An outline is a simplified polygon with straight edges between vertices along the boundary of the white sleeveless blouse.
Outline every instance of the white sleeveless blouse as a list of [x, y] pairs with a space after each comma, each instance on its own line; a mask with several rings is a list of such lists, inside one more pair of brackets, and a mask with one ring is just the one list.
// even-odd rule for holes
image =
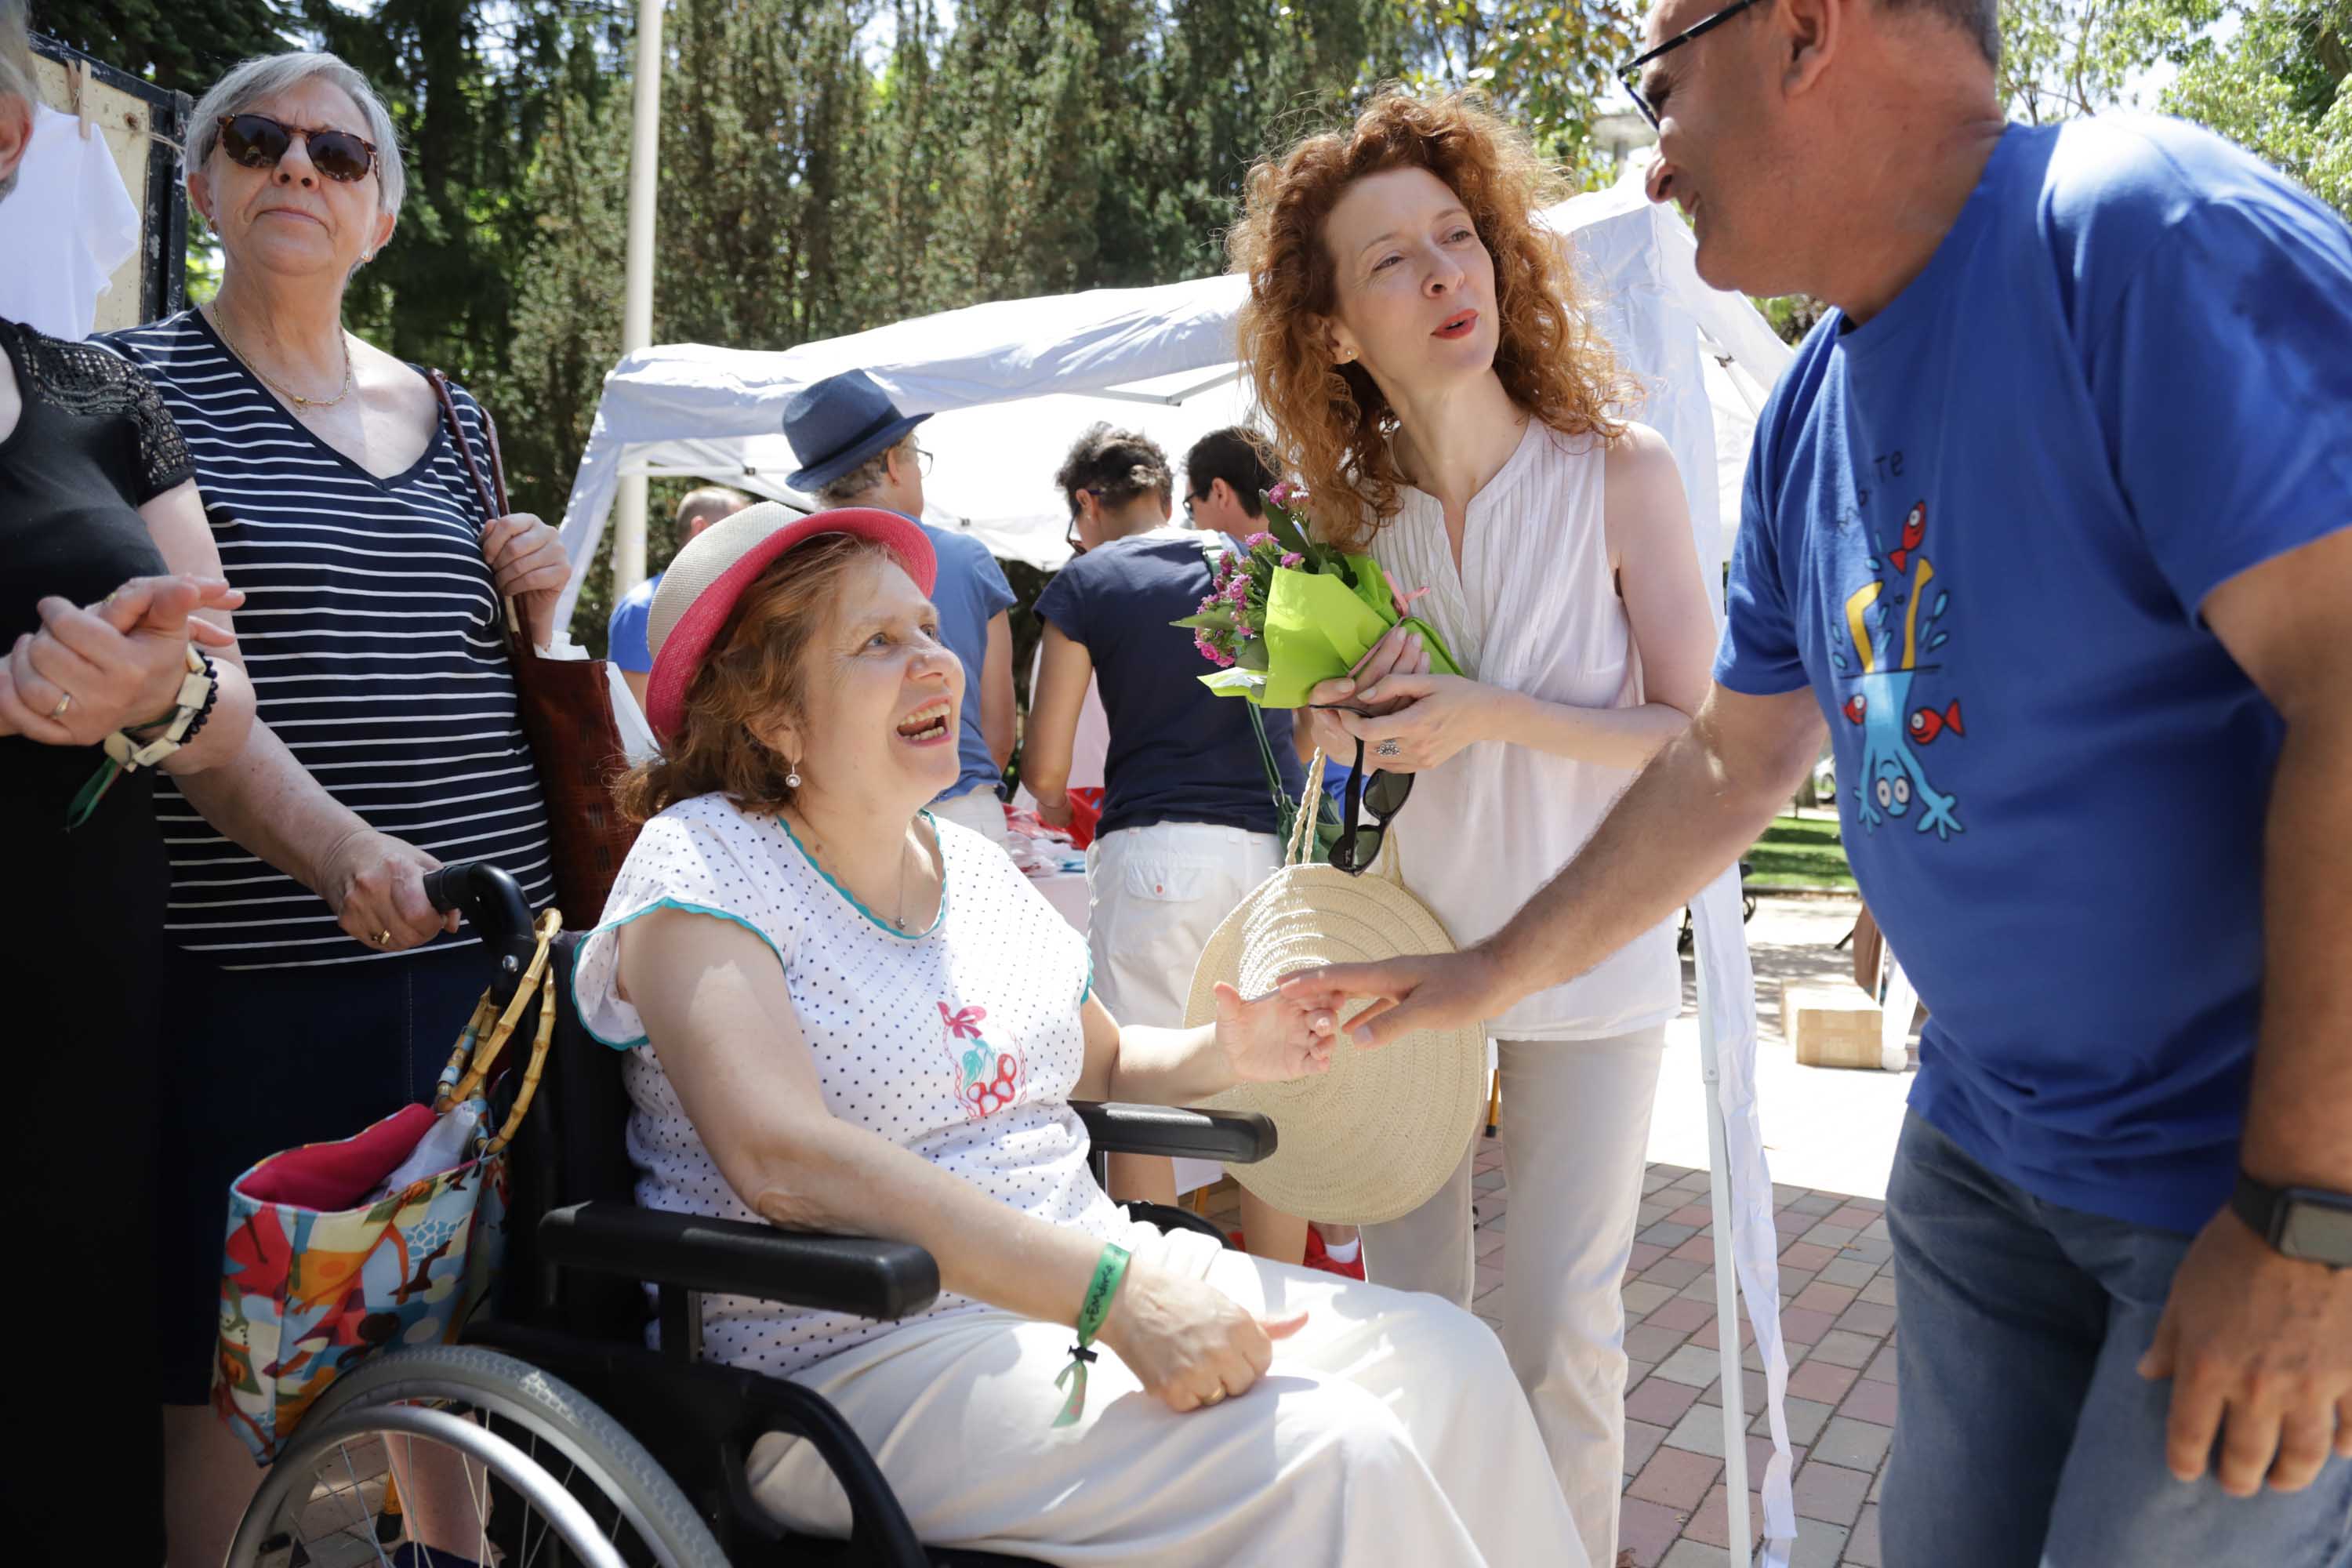
[[[1456, 574], [1439, 500], [1416, 488], [1402, 489], [1402, 511], [1376, 534], [1370, 551], [1401, 592], [1429, 588], [1413, 609], [1438, 630], [1465, 672], [1482, 682], [1551, 702], [1597, 710], [1639, 706], [1643, 700], [1639, 658], [1610, 567], [1604, 517], [1606, 448], [1595, 439], [1563, 437], [1533, 419], [1513, 457], [1468, 503], [1461, 569]], [[1480, 742], [1420, 775], [1389, 839], [1404, 883], [1435, 912], [1459, 946], [1491, 935], [1579, 851], [1634, 774], [1627, 770], [1563, 758], [1507, 742]], [[1657, 1026], [1680, 1012], [1682, 983], [1672, 921], [1644, 933], [1582, 976], [1528, 997], [1486, 1025], [1496, 1038], [1601, 1038]]]

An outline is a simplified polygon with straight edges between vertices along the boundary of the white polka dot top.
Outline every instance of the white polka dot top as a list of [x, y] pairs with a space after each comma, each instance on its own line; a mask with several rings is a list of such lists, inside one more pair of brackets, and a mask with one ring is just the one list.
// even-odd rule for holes
[[[624, 1073], [635, 1105], [626, 1135], [642, 1206], [759, 1223], [718, 1170], [664, 1074], [635, 1008], [616, 995], [618, 928], [657, 908], [685, 909], [742, 923], [776, 952], [830, 1112], [956, 1173], [1019, 1211], [1111, 1240], [1125, 1219], [1087, 1168], [1087, 1135], [1067, 1102], [1084, 1065], [1080, 1005], [1091, 989], [1087, 945], [995, 845], [958, 825], [934, 822], [945, 870], [944, 900], [929, 931], [902, 933], [876, 917], [822, 871], [782, 820], [747, 814], [716, 793], [675, 805], [646, 824], [619, 873], [600, 925], [580, 944], [573, 983], [578, 1012], [595, 1038], [629, 1053]], [[711, 1358], [782, 1376], [887, 1331], [891, 1325], [737, 1297], [704, 1298], [704, 1350]], [[976, 1310], [972, 1300], [944, 1293], [926, 1317]]]

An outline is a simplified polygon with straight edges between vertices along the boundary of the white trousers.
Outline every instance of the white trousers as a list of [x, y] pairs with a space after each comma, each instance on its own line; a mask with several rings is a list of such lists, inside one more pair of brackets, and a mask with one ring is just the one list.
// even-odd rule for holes
[[[1307, 1310], [1307, 1327], [1276, 1345], [1270, 1373], [1243, 1396], [1182, 1415], [1147, 1395], [1114, 1353], [1093, 1363], [1084, 1415], [1071, 1428], [1053, 1428], [1073, 1330], [991, 1310], [914, 1323], [797, 1374], [835, 1405], [868, 1446], [925, 1543], [1002, 1552], [1060, 1565], [1234, 1568], [1590, 1568], [1524, 1400], [1493, 1335], [1475, 1317], [1445, 1304], [1223, 1250], [1204, 1236], [1133, 1226], [1134, 1266], [1180, 1269], [1203, 1279], [1256, 1313]], [[805, 1441], [774, 1433], [755, 1444], [747, 1474], [760, 1501], [796, 1529], [839, 1537], [848, 1534], [847, 1500]]]
[[[1507, 1194], [1501, 1340], [1532, 1412], [1591, 1563], [1613, 1564], [1622, 1480], [1627, 1363], [1621, 1286], [1636, 1229], [1649, 1127], [1664, 1037], [1661, 1026], [1610, 1039], [1497, 1041]], [[1474, 1143], [1471, 1153], [1437, 1195], [1402, 1219], [1364, 1228], [1366, 1272], [1374, 1282], [1469, 1305], [1475, 1280], [1471, 1214]]]
[[935, 800], [929, 808], [937, 816], [982, 833], [1002, 846], [1008, 840], [1009, 833], [1003, 803], [993, 789], [982, 784], [951, 798]]
[[[1088, 934], [1096, 990], [1116, 1020], [1150, 1026], [1181, 1027], [1199, 956], [1217, 925], [1281, 863], [1282, 848], [1276, 836], [1209, 824], [1164, 823], [1115, 831], [1096, 840], [1087, 852], [1090, 902]], [[1173, 1163], [1179, 1194], [1219, 1180], [1223, 1168], [1210, 1160], [1177, 1159]]]

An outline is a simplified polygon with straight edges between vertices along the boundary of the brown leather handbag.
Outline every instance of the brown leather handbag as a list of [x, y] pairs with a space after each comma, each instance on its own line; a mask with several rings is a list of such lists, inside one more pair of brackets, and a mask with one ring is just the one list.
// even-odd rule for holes
[[[514, 599], [504, 600], [507, 642], [522, 725], [531, 747], [548, 815], [557, 903], [567, 929], [584, 931], [597, 923], [615, 877], [638, 828], [616, 809], [613, 784], [628, 763], [614, 713], [604, 660], [546, 658], [532, 646]], [[510, 512], [495, 426], [485, 409], [481, 418], [490, 463], [487, 479], [440, 372], [427, 373], [454, 445], [488, 519]]]

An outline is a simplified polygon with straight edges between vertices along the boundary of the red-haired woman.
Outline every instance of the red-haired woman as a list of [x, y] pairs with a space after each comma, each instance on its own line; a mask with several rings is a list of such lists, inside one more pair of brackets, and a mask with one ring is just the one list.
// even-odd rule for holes
[[[1349, 680], [1325, 683], [1313, 699], [1370, 710], [1311, 710], [1301, 731], [1342, 758], [1367, 742], [1367, 767], [1417, 776], [1383, 852], [1463, 945], [1486, 937], [1571, 857], [1636, 771], [1688, 721], [1705, 689], [1714, 637], [1684, 492], [1663, 438], [1619, 416], [1630, 390], [1580, 306], [1559, 242], [1532, 221], [1555, 184], [1526, 142], [1471, 100], [1380, 95], [1347, 130], [1310, 137], [1255, 169], [1232, 254], [1250, 282], [1242, 347], [1287, 466], [1306, 481], [1318, 533], [1375, 554], [1471, 675], [1432, 675], [1416, 639], [1391, 636]], [[1502, 1339], [1532, 1404], [1592, 1561], [1613, 1563], [1627, 1369], [1619, 1286], [1634, 1237], [1648, 1125], [1666, 1023], [1680, 1010], [1680, 973], [1671, 931], [1662, 925], [1580, 979], [1533, 996], [1488, 1024], [1499, 1051], [1512, 1220]], [[1365, 1233], [1371, 1279], [1467, 1303], [1473, 1288], [1468, 1158], [1452, 1183], [1419, 1212]]]

